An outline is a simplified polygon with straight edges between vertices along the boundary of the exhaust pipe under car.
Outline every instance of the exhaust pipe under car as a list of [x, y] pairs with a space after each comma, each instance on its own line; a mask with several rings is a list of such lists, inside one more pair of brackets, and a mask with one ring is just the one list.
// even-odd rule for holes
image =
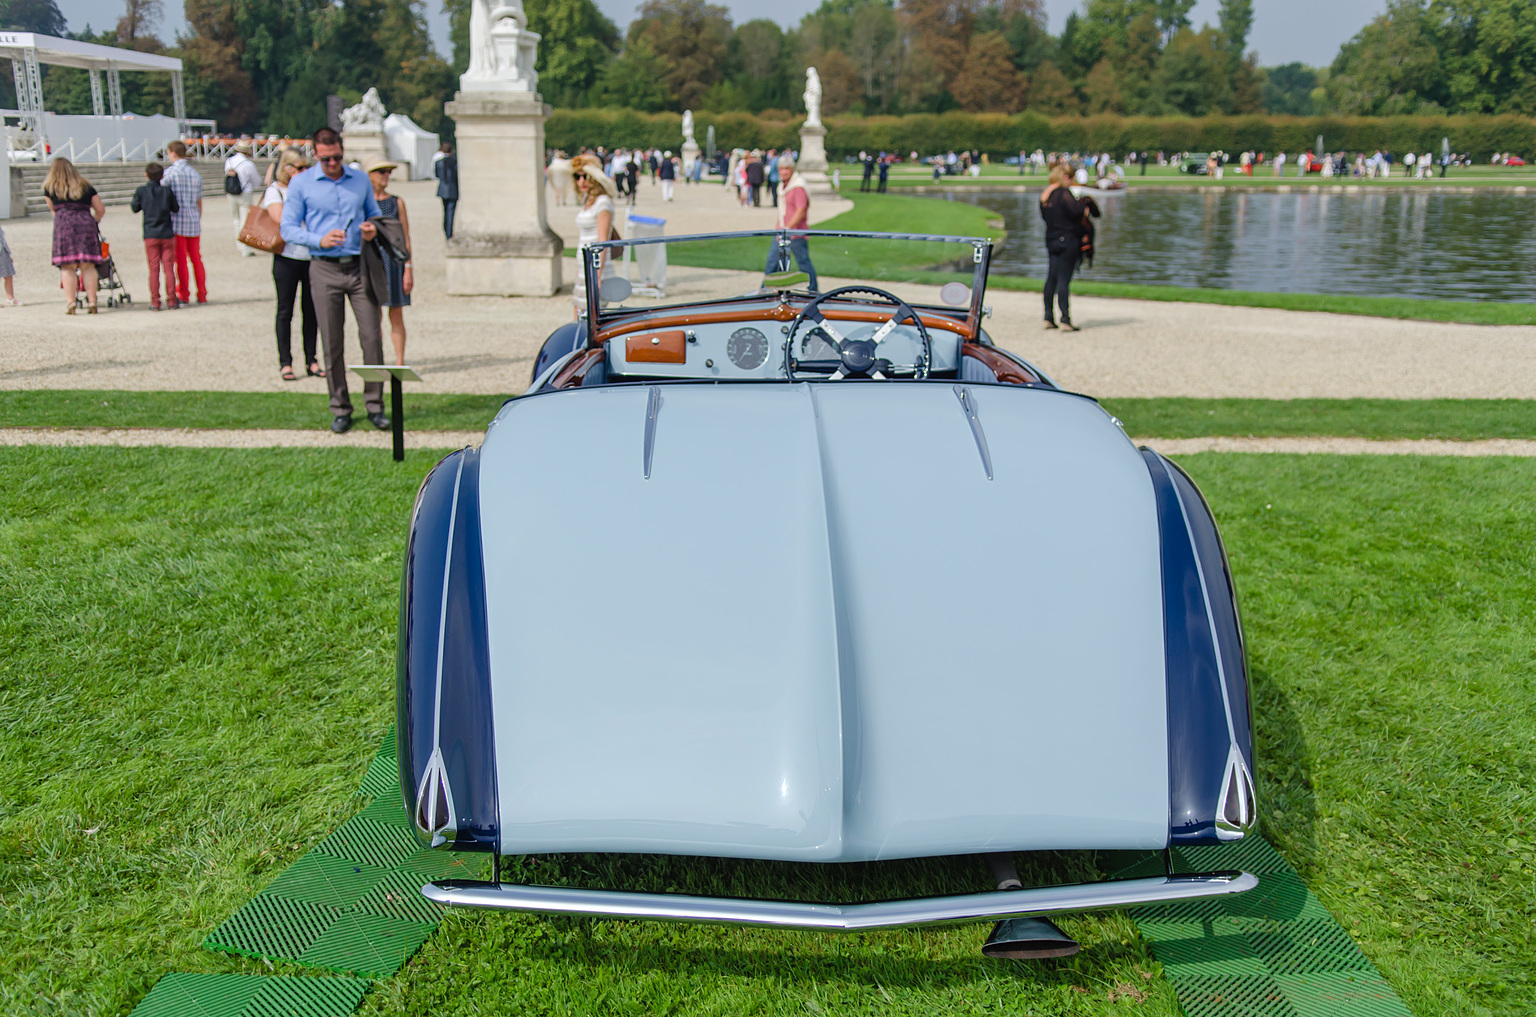
[[[1035, 917], [1007, 918], [996, 923], [982, 948], [983, 955], [990, 958], [1017, 960], [1036, 960], [1071, 956], [1080, 951], [1080, 944], [1047, 919]], [[1018, 876], [1013, 857], [1010, 853], [995, 853], [986, 856], [994, 879], [996, 889], [1000, 891], [1023, 890], [1023, 885]]]

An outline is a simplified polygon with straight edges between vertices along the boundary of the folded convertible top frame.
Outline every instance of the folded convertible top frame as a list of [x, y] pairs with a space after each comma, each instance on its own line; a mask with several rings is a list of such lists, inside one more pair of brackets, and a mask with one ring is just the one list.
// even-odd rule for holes
[[1245, 892], [1257, 885], [1257, 877], [1246, 872], [1223, 871], [951, 896], [842, 905], [642, 893], [468, 881], [446, 881], [423, 886], [423, 895], [445, 905], [591, 917], [750, 925], [783, 928], [850, 932], [881, 928], [1039, 916], [1155, 904]]

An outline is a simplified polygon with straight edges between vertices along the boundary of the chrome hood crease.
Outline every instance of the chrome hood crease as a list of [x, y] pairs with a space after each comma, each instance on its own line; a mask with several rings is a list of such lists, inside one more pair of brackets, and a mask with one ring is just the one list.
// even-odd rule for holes
[[818, 861], [864, 860], [1000, 850], [1158, 848], [1168, 843], [1168, 773], [1159, 536], [1151, 482], [1140, 455], [1096, 404], [1067, 394], [1004, 385], [846, 383], [615, 386], [525, 398], [506, 407], [482, 446], [480, 493], [502, 852], [626, 851]]

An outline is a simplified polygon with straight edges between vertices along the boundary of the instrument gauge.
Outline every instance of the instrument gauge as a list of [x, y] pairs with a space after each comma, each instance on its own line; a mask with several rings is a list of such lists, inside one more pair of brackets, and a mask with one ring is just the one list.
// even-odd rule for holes
[[762, 366], [768, 355], [768, 342], [766, 336], [756, 328], [744, 327], [730, 334], [726, 347], [726, 353], [732, 364], [739, 369], [746, 371], [752, 371]]

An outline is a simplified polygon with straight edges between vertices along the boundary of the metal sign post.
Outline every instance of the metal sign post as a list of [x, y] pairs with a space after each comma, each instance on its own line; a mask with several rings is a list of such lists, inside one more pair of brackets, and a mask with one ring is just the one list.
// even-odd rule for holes
[[348, 365], [349, 370], [355, 372], [366, 382], [383, 382], [386, 378], [390, 381], [391, 395], [391, 420], [393, 459], [398, 462], [404, 460], [403, 396], [402, 381], [422, 381], [415, 370], [408, 366], [380, 365]]

